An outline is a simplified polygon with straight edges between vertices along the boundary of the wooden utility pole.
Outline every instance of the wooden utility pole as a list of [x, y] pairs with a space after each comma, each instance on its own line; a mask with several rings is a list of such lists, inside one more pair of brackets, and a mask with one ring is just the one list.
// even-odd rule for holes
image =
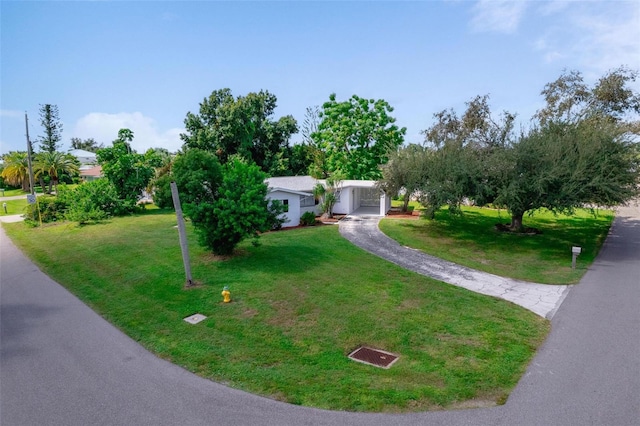
[[29, 138], [28, 121], [27, 113], [25, 111], [25, 116], [26, 136], [27, 144], [28, 164], [30, 184], [30, 191], [32, 195], [35, 195], [34, 181], [34, 177], [32, 163], [32, 151], [31, 142]]
[[172, 197], [176, 213], [179, 235], [180, 244], [181, 248], [186, 277], [186, 287], [190, 287], [194, 285], [191, 274], [190, 263], [184, 220], [176, 182], [170, 182]]

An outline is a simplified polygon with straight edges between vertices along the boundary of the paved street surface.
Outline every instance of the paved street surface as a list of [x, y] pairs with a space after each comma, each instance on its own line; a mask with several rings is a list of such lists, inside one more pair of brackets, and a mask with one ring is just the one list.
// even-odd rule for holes
[[573, 288], [552, 319], [552, 331], [522, 379], [504, 406], [446, 412], [432, 412], [401, 415], [330, 412], [285, 404], [237, 391], [198, 377], [149, 353], [109, 324], [30, 263], [0, 230], [0, 425], [368, 425], [637, 425], [640, 414], [640, 216], [637, 208], [622, 211], [600, 255], [580, 284]]

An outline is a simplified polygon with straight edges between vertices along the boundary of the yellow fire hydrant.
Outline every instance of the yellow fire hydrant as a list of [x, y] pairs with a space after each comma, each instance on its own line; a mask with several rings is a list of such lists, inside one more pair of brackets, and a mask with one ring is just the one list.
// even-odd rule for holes
[[231, 296], [231, 294], [227, 285], [223, 289], [222, 293], [221, 293], [223, 297], [223, 302], [225, 303], [229, 303], [231, 300], [230, 294]]

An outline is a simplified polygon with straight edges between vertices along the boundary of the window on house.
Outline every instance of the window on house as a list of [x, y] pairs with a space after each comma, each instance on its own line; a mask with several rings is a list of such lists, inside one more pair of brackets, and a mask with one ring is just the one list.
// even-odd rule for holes
[[289, 210], [289, 200], [287, 199], [283, 200], [282, 201], [283, 207], [283, 211], [286, 212], [290, 211]]
[[311, 207], [315, 205], [316, 203], [315, 197], [313, 196], [302, 196], [300, 199], [300, 206], [303, 207]]
[[335, 193], [335, 202], [338, 203], [340, 202], [341, 194], [341, 190], [336, 190]]

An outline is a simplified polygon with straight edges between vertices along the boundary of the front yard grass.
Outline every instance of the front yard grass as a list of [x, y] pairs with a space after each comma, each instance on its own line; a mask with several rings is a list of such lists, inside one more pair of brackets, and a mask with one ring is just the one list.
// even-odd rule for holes
[[[525, 226], [537, 228], [543, 232], [537, 235], [521, 235], [499, 232], [493, 227], [498, 223], [510, 223], [510, 217], [506, 211], [475, 207], [463, 207], [463, 216], [453, 216], [443, 209], [437, 212], [435, 221], [422, 218], [416, 220], [387, 218], [380, 221], [380, 229], [387, 235], [403, 245], [418, 249], [431, 255], [473, 268], [498, 275], [527, 281], [550, 284], [568, 284], [577, 283], [595, 258], [607, 235], [614, 217], [613, 212], [600, 209], [595, 217], [589, 210], [579, 208], [573, 216], [555, 215], [545, 210], [524, 218]], [[582, 252], [578, 258], [576, 269], [571, 268], [571, 246], [582, 246]]]
[[[4, 201], [0, 201], [0, 216], [11, 215], [24, 214], [26, 208], [28, 204], [26, 198], [26, 194], [24, 199], [8, 200]], [[6, 203], [7, 212], [5, 214], [4, 205]]]
[[[197, 246], [193, 232], [188, 225], [193, 277], [202, 285], [185, 291], [184, 276], [174, 214], [151, 209], [144, 215], [114, 219], [103, 224], [80, 227], [68, 223], [36, 229], [28, 228], [22, 223], [3, 224], [8, 234], [45, 272], [150, 351], [197, 374], [234, 387], [290, 403], [336, 410], [401, 412], [503, 403], [549, 330], [549, 321], [508, 302], [480, 295], [409, 272], [369, 254], [340, 237], [336, 226], [312, 227], [264, 234], [259, 248], [243, 242], [236, 257], [221, 261]], [[348, 360], [347, 355], [362, 344], [401, 355], [399, 360], [389, 371]], [[197, 312], [209, 317], [197, 325], [190, 325], [182, 319]], [[221, 290], [229, 285], [233, 303], [222, 304]]]

